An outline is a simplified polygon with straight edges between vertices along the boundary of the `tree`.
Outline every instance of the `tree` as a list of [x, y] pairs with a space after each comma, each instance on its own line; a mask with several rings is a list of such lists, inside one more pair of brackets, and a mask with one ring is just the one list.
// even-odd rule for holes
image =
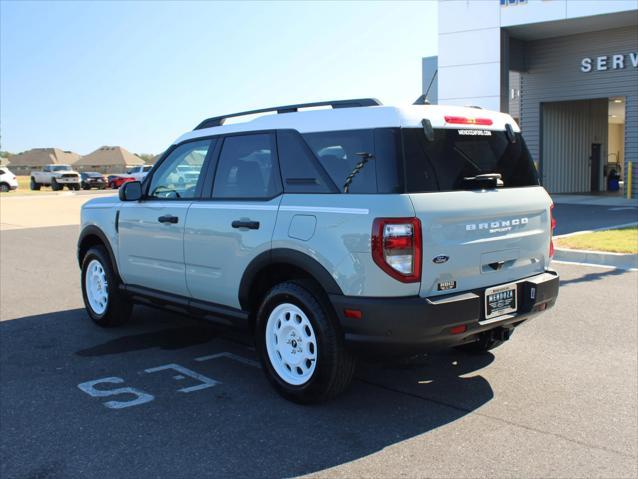
[[153, 159], [155, 155], [147, 153], [136, 153], [136, 155], [147, 163], [152, 163]]

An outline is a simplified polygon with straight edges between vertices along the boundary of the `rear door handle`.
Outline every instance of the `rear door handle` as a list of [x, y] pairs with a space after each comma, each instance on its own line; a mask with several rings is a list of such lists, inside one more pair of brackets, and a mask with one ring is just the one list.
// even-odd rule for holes
[[164, 223], [168, 223], [177, 224], [179, 220], [180, 219], [176, 216], [170, 215], [163, 215], [165, 216], [160, 216], [158, 219], [159, 222]]
[[236, 220], [231, 223], [233, 228], [239, 228], [256, 229], [254, 230], [259, 229], [260, 225], [261, 224], [257, 221], [249, 221], [251, 220], [244, 221], [240, 220]]

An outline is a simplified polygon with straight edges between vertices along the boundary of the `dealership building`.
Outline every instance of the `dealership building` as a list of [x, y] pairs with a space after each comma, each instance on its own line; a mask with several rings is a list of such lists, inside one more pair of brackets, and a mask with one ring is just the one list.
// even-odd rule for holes
[[[520, 125], [545, 187], [552, 193], [601, 193], [625, 195], [638, 199], [638, 0], [480, 0], [439, 1], [439, 56], [423, 59], [423, 92], [431, 103], [477, 106], [510, 113]], [[620, 187], [613, 179], [620, 176]]]

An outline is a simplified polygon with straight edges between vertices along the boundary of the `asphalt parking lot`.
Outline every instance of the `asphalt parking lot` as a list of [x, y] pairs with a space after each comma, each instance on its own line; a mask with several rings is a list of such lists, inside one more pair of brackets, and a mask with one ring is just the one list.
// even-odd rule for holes
[[598, 228], [613, 227], [638, 222], [638, 208], [630, 206], [628, 207], [615, 207], [587, 205], [555, 204], [554, 213], [557, 223], [555, 234], [559, 235]]
[[257, 366], [250, 338], [176, 315], [138, 307], [132, 322], [120, 329], [101, 329], [94, 326], [83, 311], [75, 251], [78, 225], [37, 228], [23, 227], [0, 231], [0, 418], [1, 478], [36, 477], [289, 477], [309, 474], [326, 477], [587, 477], [632, 478], [638, 475], [638, 385], [637, 344], [638, 272], [560, 264], [555, 264], [563, 280], [557, 307], [517, 331], [507, 344], [480, 358], [448, 350], [410, 364], [361, 365], [351, 390], [331, 403], [308, 407], [291, 404], [275, 394]]

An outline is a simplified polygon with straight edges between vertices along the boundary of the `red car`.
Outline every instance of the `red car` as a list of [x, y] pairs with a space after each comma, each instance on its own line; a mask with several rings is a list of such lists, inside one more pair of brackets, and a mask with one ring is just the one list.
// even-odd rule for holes
[[135, 181], [135, 178], [129, 176], [119, 175], [109, 175], [108, 178], [108, 184], [109, 188], [116, 189], [118, 189], [123, 184], [127, 182], [134, 181]]

